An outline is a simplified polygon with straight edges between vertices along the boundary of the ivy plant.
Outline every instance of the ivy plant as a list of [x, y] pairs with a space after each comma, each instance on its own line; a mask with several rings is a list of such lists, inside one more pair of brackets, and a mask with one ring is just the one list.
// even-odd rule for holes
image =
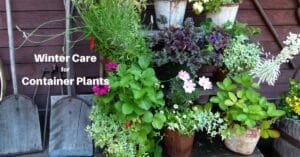
[[279, 136], [279, 132], [271, 128], [271, 126], [275, 121], [278, 118], [284, 115], [285, 113], [284, 111], [276, 109], [276, 105], [267, 101], [266, 97], [264, 97], [255, 90], [259, 88], [259, 85], [253, 82], [251, 77], [249, 73], [245, 73], [232, 77], [228, 77], [222, 82], [218, 82], [217, 85], [219, 89], [216, 96], [214, 96], [209, 100], [213, 103], [217, 104], [224, 113], [225, 117], [232, 129], [232, 132], [236, 132], [241, 135], [245, 130], [252, 128], [261, 128], [261, 137], [266, 138], [272, 137], [275, 138]]

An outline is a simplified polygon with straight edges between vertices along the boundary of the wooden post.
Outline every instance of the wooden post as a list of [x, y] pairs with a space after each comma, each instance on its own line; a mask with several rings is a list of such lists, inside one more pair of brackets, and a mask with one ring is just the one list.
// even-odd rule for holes
[[300, 0], [298, 0], [298, 4], [297, 13], [297, 17], [299, 24], [300, 22]]

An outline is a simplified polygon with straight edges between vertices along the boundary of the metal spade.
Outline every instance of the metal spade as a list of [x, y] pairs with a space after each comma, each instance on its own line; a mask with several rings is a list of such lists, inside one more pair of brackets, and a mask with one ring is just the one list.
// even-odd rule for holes
[[[75, 96], [75, 86], [73, 85], [67, 87], [68, 92], [68, 96], [57, 101], [55, 104], [51, 105], [50, 128], [49, 154], [51, 157], [74, 156], [93, 156], [93, 146], [92, 139], [88, 135], [86, 128], [90, 122], [89, 115], [90, 108], [84, 101], [80, 99]], [[70, 9], [71, 4], [70, 0], [65, 0], [66, 12], [66, 28], [65, 42], [66, 44], [65, 49], [67, 57], [72, 55], [70, 44], [70, 30], [71, 26], [70, 19]], [[69, 70], [67, 73], [67, 79], [73, 79], [73, 65], [70, 59], [67, 63], [67, 67]]]
[[33, 152], [42, 151], [42, 147], [40, 125], [38, 111], [37, 107], [32, 101], [29, 97], [22, 95], [18, 94], [18, 90], [16, 74], [15, 58], [14, 43], [12, 23], [11, 13], [10, 0], [6, 0], [6, 5], [7, 23], [9, 42], [9, 48], [12, 80], [13, 84], [13, 93], [15, 94], [4, 98], [0, 104], [0, 156], [12, 155], [25, 153], [29, 153]]

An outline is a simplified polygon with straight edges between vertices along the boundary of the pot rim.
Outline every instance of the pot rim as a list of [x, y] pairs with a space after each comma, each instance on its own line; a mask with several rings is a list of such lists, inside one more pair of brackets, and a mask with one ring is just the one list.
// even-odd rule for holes
[[232, 4], [227, 4], [220, 6], [223, 7], [233, 7], [238, 6], [242, 3], [234, 3]]

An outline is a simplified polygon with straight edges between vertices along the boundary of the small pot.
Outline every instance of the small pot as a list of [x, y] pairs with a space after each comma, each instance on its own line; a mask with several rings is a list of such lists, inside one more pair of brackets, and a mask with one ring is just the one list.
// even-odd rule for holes
[[214, 23], [218, 26], [223, 26], [226, 22], [230, 21], [231, 22], [235, 22], [235, 21], [239, 7], [239, 4], [232, 4], [234, 5], [229, 5], [223, 6], [221, 7], [219, 12], [215, 13], [207, 13], [206, 16], [207, 18], [211, 18]]
[[193, 145], [194, 139], [194, 134], [191, 136], [179, 135], [181, 134], [177, 131], [175, 131], [168, 129], [164, 129], [164, 140], [163, 138], [164, 146], [165, 150], [169, 157], [189, 157], [191, 153]]
[[169, 28], [170, 26], [177, 27], [181, 27], [183, 24], [185, 12], [187, 4], [187, 0], [155, 0], [154, 2], [156, 18], [156, 23], [159, 29]]
[[242, 136], [234, 135], [224, 141], [226, 147], [232, 151], [237, 153], [245, 155], [249, 155], [253, 154], [253, 153], [260, 138], [260, 129], [248, 129]]

